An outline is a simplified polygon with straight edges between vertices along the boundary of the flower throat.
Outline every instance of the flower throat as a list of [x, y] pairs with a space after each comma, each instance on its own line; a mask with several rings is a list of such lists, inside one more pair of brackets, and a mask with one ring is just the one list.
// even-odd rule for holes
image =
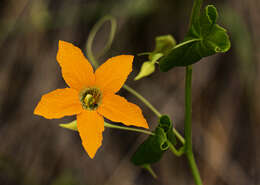
[[80, 92], [80, 100], [82, 104], [83, 109], [90, 110], [96, 110], [100, 104], [101, 103], [102, 95], [100, 89], [99, 89], [95, 87], [92, 87], [84, 89]]

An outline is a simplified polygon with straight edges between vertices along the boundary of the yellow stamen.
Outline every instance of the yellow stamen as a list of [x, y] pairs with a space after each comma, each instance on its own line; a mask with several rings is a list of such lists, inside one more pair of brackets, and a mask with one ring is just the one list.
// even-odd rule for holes
[[82, 104], [83, 109], [90, 110], [96, 110], [101, 102], [102, 96], [101, 92], [98, 88], [94, 87], [90, 87], [85, 89], [84, 89], [79, 93], [80, 100]]
[[95, 100], [93, 96], [94, 95], [88, 94], [87, 94], [84, 99], [84, 103], [88, 106], [90, 106], [94, 104]]

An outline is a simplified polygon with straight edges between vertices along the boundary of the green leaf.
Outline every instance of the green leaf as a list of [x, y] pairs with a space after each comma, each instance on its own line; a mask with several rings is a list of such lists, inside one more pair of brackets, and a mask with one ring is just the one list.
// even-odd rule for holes
[[168, 140], [169, 141], [173, 144], [172, 145], [178, 144], [177, 143], [176, 137], [173, 131], [173, 127], [172, 122], [169, 117], [168, 115], [162, 115], [159, 120], [159, 127], [164, 129], [165, 132]]
[[[229, 50], [231, 45], [230, 44], [229, 37], [227, 34], [225, 29], [216, 24], [217, 19], [218, 17], [218, 13], [216, 8], [212, 5], [208, 5], [203, 13], [200, 20], [201, 31], [200, 35], [201, 33], [203, 40], [203, 44], [207, 47], [203, 49], [207, 50], [202, 53], [203, 57], [211, 55], [220, 52], [225, 52]], [[209, 50], [211, 51], [206, 51]]]
[[163, 155], [163, 153], [167, 150], [169, 146], [168, 145], [167, 138], [166, 134], [162, 128], [158, 127], [157, 127], [155, 131], [155, 135], [152, 135], [147, 138], [138, 148], [137, 150], [133, 155], [130, 161], [136, 165], [145, 165], [154, 163], [160, 160]]
[[188, 33], [183, 42], [177, 45], [170, 51], [168, 55], [164, 56], [159, 62], [160, 70], [164, 72], [169, 70], [174, 67], [181, 66], [187, 66], [198, 62], [201, 58], [209, 56], [217, 53], [229, 51], [231, 45], [230, 42], [229, 37], [225, 29], [216, 24], [218, 17], [218, 13], [216, 8], [212, 5], [208, 5], [204, 10], [197, 21], [193, 22], [190, 28]]
[[78, 131], [77, 126], [77, 120], [75, 120], [71, 122], [66, 124], [59, 124], [60, 127], [75, 131]]
[[132, 157], [131, 160], [135, 165], [145, 165], [154, 163], [160, 160], [166, 150], [168, 150], [169, 146], [170, 145], [174, 146], [177, 142], [175, 135], [173, 131], [173, 126], [169, 116], [166, 115], [162, 115], [159, 120], [159, 124], [155, 130], [155, 135], [150, 136], [139, 146], [137, 150]]
[[190, 39], [192, 40], [188, 40], [177, 45], [167, 56], [162, 58], [159, 63], [160, 70], [164, 72], [168, 71], [169, 70], [174, 67], [179, 66], [186, 66], [188, 62], [189, 64], [194, 63], [202, 58], [199, 54], [198, 52], [193, 52], [198, 49], [199, 45], [200, 44], [196, 44], [200, 42], [200, 40], [198, 39]]

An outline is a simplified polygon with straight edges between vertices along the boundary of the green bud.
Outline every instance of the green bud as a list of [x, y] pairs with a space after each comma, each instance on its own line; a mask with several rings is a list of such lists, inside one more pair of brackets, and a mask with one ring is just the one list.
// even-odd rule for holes
[[139, 73], [138, 74], [134, 79], [135, 80], [139, 80], [144, 77], [148, 76], [154, 72], [155, 70], [155, 64], [153, 62], [147, 61], [148, 62], [144, 62]]
[[77, 124], [77, 120], [75, 120], [71, 122], [66, 124], [59, 124], [60, 127], [75, 131], [78, 131]]
[[164, 55], [161, 53], [157, 53], [155, 54], [154, 54], [151, 60], [151, 61], [144, 62], [139, 73], [138, 74], [135, 78], [134, 80], [138, 80], [144, 77], [148, 76], [154, 72], [155, 70], [155, 63]]

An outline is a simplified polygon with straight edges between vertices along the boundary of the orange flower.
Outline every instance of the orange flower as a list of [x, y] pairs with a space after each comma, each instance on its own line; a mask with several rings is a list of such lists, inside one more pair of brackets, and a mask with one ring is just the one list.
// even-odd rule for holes
[[34, 114], [40, 115], [48, 119], [54, 119], [77, 114], [77, 126], [82, 142], [84, 148], [91, 158], [93, 158], [97, 150], [102, 145], [102, 133], [104, 130], [104, 120], [103, 116], [115, 122], [121, 122], [128, 126], [132, 125], [140, 127], [148, 128], [148, 124], [142, 114], [141, 110], [138, 106], [115, 94], [123, 85], [132, 69], [133, 56], [129, 55], [121, 55], [109, 59], [94, 72], [92, 67], [79, 48], [70, 43], [63, 41], [59, 41], [59, 47], [57, 56], [57, 60], [61, 67], [63, 77], [70, 88], [58, 89], [42, 96], [40, 101], [34, 111]]

